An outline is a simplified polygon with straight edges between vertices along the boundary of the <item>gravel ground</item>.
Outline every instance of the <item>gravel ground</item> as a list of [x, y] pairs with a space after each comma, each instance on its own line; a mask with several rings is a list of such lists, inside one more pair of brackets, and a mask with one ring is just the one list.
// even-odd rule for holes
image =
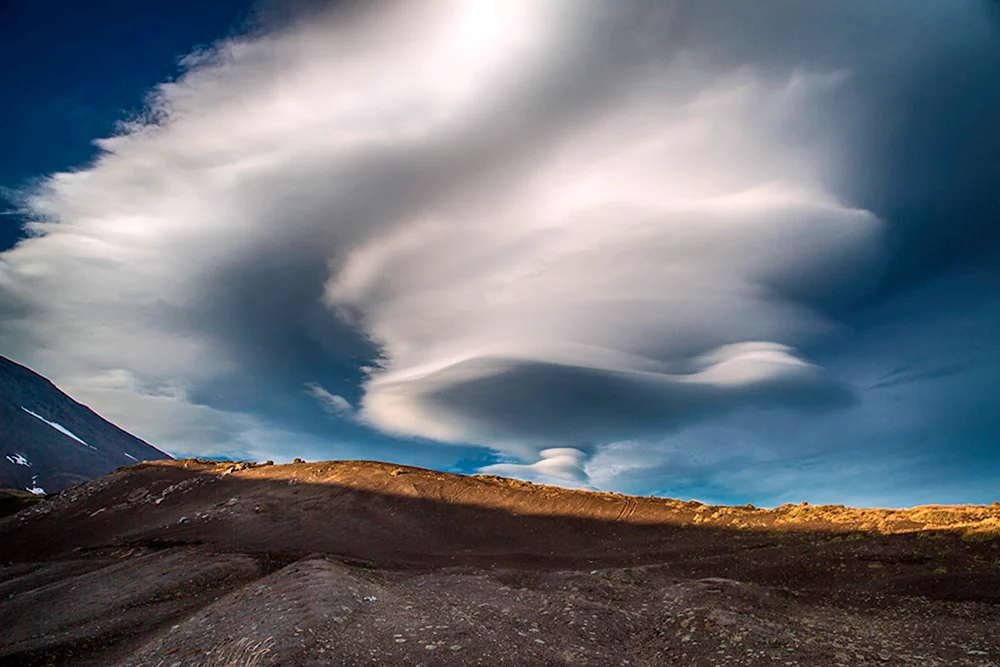
[[474, 479], [376, 464], [314, 464], [252, 468], [180, 462], [127, 468], [0, 521], [0, 629], [0, 665], [148, 666], [495, 665], [1000, 665], [1000, 541], [982, 528], [997, 516], [995, 508], [926, 508], [899, 515], [847, 508], [755, 510], [561, 490], [493, 479]]

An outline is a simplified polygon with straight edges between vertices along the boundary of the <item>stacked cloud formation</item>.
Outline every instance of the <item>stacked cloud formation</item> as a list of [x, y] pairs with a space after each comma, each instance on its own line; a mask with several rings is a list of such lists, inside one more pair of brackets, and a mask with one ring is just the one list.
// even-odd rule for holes
[[[318, 402], [329, 418], [350, 420], [396, 436], [487, 446], [524, 462], [500, 466], [505, 472], [587, 484], [587, 460], [749, 408], [777, 408], [808, 412], [844, 408], [859, 401], [858, 388], [805, 353], [834, 333], [849, 305], [871, 294], [894, 241], [878, 197], [855, 177], [885, 158], [866, 145], [873, 109], [888, 102], [871, 87], [874, 75], [893, 73], [902, 91], [927, 63], [941, 63], [957, 36], [979, 38], [977, 7], [914, 10], [909, 4], [845, 2], [833, 9], [776, 2], [715, 8], [713, 3], [455, 2], [343, 8], [218, 44], [185, 60], [183, 76], [154, 90], [147, 115], [100, 142], [103, 154], [86, 169], [54, 175], [30, 199], [32, 237], [0, 257], [0, 344], [137, 434], [176, 451], [264, 451], [299, 431], [296, 421], [264, 418], [240, 402], [241, 383]], [[356, 377], [358, 396], [346, 400], [336, 378]]]

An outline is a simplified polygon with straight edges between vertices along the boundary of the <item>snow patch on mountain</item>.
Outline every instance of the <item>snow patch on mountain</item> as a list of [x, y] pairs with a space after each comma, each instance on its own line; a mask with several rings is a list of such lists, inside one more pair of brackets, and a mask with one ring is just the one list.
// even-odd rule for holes
[[38, 495], [46, 495], [46, 491], [42, 488], [37, 485], [37, 475], [32, 477], [31, 483], [31, 487], [26, 487], [26, 490], [33, 494]]
[[22, 455], [18, 453], [14, 453], [13, 455], [6, 455], [6, 458], [10, 463], [27, 467], [31, 467], [31, 463]]
[[57, 430], [80, 443], [98, 452], [97, 448], [87, 443], [83, 440], [60, 424], [48, 420], [36, 413], [22, 406], [21, 409], [36, 418], [42, 421]]

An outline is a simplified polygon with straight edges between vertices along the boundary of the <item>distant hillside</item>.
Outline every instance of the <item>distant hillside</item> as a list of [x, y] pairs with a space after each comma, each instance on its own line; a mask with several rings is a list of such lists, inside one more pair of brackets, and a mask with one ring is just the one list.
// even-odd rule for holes
[[78, 483], [104, 475], [119, 467], [147, 460], [168, 459], [168, 455], [104, 419], [87, 407], [73, 400], [46, 378], [0, 355], [0, 487], [31, 491], [37, 494], [58, 492]]

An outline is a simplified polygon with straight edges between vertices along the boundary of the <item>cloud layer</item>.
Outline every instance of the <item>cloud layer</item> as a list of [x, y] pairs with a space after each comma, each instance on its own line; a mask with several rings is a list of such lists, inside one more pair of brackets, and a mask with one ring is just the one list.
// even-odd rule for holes
[[[912, 10], [908, 3], [841, 3], [827, 8], [777, 2], [723, 7], [712, 4], [454, 0], [318, 10], [188, 56], [182, 75], [152, 91], [147, 115], [99, 142], [103, 154], [87, 168], [54, 175], [29, 198], [32, 237], [0, 256], [0, 347], [34, 366], [111, 418], [165, 448], [185, 452], [272, 451], [266, 437], [316, 448], [323, 419], [356, 438], [364, 425], [395, 437], [486, 446], [528, 462], [492, 468], [579, 484], [613, 484], [612, 470], [662, 469], [656, 443], [763, 408], [787, 415], [841, 414], [865, 399], [856, 377], [827, 367], [822, 347], [842, 334], [854, 306], [902, 277], [881, 278], [901, 249], [889, 200], [856, 182], [888, 158], [866, 145], [872, 110], [887, 108], [963, 35], [980, 39], [980, 8]], [[718, 458], [761, 450], [733, 443]], [[873, 80], [899, 82], [876, 91]]]
[[629, 101], [556, 143], [512, 189], [464, 203], [460, 211], [427, 214], [359, 248], [328, 285], [328, 302], [352, 311], [383, 349], [384, 363], [367, 383], [362, 415], [380, 427], [440, 440], [485, 442], [510, 450], [529, 442], [576, 444], [644, 430], [662, 430], [741, 403], [843, 403], [845, 393], [827, 385], [820, 371], [797, 358], [791, 346], [822, 333], [830, 325], [803, 301], [849, 290], [854, 279], [867, 273], [876, 254], [880, 224], [875, 215], [840, 204], [817, 183], [822, 168], [783, 139], [780, 127], [837, 86], [839, 76], [795, 74], [789, 79], [771, 83], [740, 71], [678, 102], [656, 90], [652, 100]]

